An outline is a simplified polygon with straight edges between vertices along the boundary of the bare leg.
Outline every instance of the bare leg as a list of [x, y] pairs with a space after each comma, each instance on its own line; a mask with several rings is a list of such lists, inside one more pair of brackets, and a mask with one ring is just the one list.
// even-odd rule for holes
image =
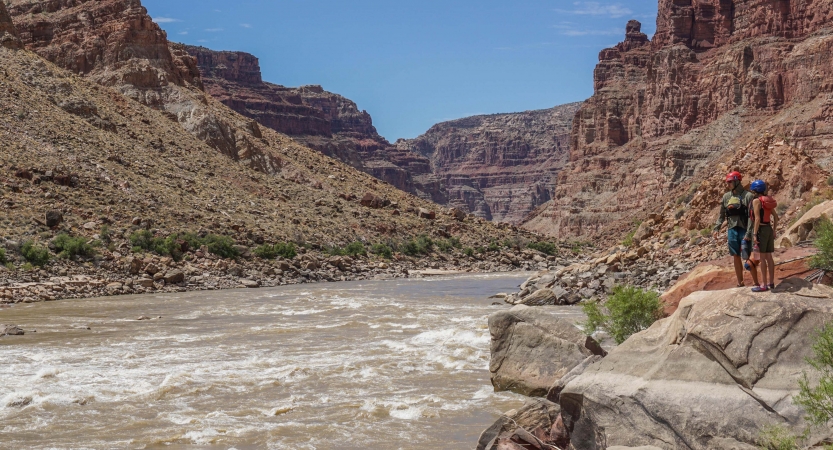
[[734, 266], [738, 283], [738, 285], [743, 285], [743, 264], [740, 256], [735, 256], [733, 257], [734, 261]]
[[758, 272], [757, 267], [757, 265], [751, 263], [750, 266], [750, 272], [752, 277], [753, 283], [754, 287], [755, 286], [759, 285], [757, 273]]
[[767, 279], [768, 281], [768, 272], [769, 260], [768, 262], [766, 255], [768, 254], [761, 253], [761, 271], [762, 285], [765, 285], [764, 286], [768, 284]]
[[775, 273], [775, 265], [772, 253], [762, 254], [762, 259], [766, 260], [768, 264], [769, 274], [769, 284], [775, 284], [775, 281], [774, 277]]

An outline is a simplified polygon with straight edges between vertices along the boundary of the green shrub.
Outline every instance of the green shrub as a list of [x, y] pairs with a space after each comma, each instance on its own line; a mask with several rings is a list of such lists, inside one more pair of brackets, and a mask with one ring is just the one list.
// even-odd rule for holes
[[57, 252], [59, 257], [66, 259], [73, 259], [77, 257], [90, 257], [95, 255], [95, 248], [83, 237], [72, 237], [65, 233], [61, 233], [53, 239], [52, 242]]
[[448, 239], [449, 245], [450, 243], [453, 248], [461, 249], [462, 248], [462, 244], [459, 238], [457, 237], [452, 237]]
[[436, 244], [437, 248], [441, 251], [445, 253], [446, 253], [450, 252], [453, 248], [452, 244], [446, 240], [440, 240], [436, 242]]
[[626, 247], [630, 247], [633, 246], [634, 242], [634, 238], [636, 231], [637, 230], [632, 230], [626, 235], [621, 244]]
[[26, 272], [30, 272], [34, 270], [34, 267], [32, 263], [28, 262], [26, 262], [21, 266], [21, 270]]
[[497, 243], [497, 242], [492, 241], [487, 248], [488, 251], [492, 252], [496, 252], [500, 251], [500, 247]]
[[475, 252], [475, 250], [474, 249], [470, 247], [466, 247], [463, 251], [464, 254], [469, 257], [473, 257]]
[[294, 243], [284, 243], [283, 242], [275, 244], [274, 248], [277, 255], [286, 259], [293, 259], [297, 254], [296, 247]]
[[370, 252], [377, 255], [387, 259], [391, 259], [393, 257], [393, 253], [390, 247], [384, 244], [379, 243], [372, 245]]
[[601, 305], [597, 302], [586, 302], [583, 306], [584, 311], [588, 318], [583, 324], [586, 333], [591, 334], [598, 330], [604, 330], [610, 334], [619, 345], [633, 334], [646, 329], [663, 315], [662, 306], [659, 294], [632, 286], [616, 286], [605, 304]]
[[7, 259], [5, 248], [1, 247], [0, 248], [0, 264], [4, 265], [7, 264], [8, 260]]
[[413, 239], [402, 244], [401, 249], [402, 253], [411, 256], [416, 256], [430, 254], [435, 246], [435, 243], [429, 236], [421, 235], [415, 239]]
[[239, 252], [234, 247], [234, 241], [228, 236], [210, 234], [202, 239], [202, 244], [206, 246], [210, 252], [223, 258], [235, 258], [239, 256]]
[[141, 229], [130, 234], [129, 240], [133, 248], [136, 249], [137, 248], [141, 250], [152, 251], [155, 245], [155, 239], [152, 233], [148, 230]]
[[366, 250], [363, 243], [357, 241], [347, 245], [344, 249], [345, 254], [352, 257], [362, 256], [366, 255]]
[[41, 267], [47, 264], [51, 258], [49, 251], [47, 248], [35, 245], [32, 241], [26, 241], [22, 246], [21, 253], [25, 260], [32, 265]]
[[816, 425], [826, 425], [833, 420], [833, 324], [828, 324], [817, 332], [813, 346], [813, 356], [807, 359], [808, 363], [821, 374], [817, 385], [812, 385], [806, 373], [799, 382], [800, 391], [798, 395], [794, 397], [794, 402], [806, 409], [808, 421]]
[[827, 181], [827, 185], [829, 186], [833, 186], [833, 176], [829, 177], [828, 177]]
[[826, 219], [820, 221], [816, 226], [817, 239], [813, 242], [819, 251], [810, 259], [809, 266], [816, 269], [833, 270], [833, 223]]
[[529, 248], [543, 253], [549, 255], [554, 255], [557, 251], [556, 245], [550, 242], [532, 242], [527, 245], [528, 249]]
[[277, 257], [277, 253], [274, 245], [267, 244], [263, 244], [255, 248], [253, 252], [255, 256], [264, 259], [273, 259]]
[[762, 429], [757, 440], [758, 448], [765, 450], [797, 450], [800, 448], [798, 444], [798, 438], [790, 433], [786, 427], [779, 425], [774, 425]]
[[107, 224], [103, 225], [99, 233], [100, 240], [105, 244], [110, 244], [112, 240], [111, 230]]

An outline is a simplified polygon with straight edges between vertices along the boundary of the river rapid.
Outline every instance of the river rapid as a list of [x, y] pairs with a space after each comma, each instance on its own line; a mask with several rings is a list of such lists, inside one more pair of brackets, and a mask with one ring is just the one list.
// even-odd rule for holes
[[[250, 290], [210, 291], [23, 304], [0, 311], [0, 323], [16, 324], [26, 330], [26, 336], [0, 337], [0, 440], [5, 448], [274, 449], [473, 449], [480, 432], [506, 410], [522, 405], [522, 397], [509, 393], [494, 393], [488, 378], [489, 347], [488, 314], [506, 307], [486, 298], [497, 292], [513, 292], [527, 274], [505, 274], [427, 279], [337, 283]], [[577, 309], [564, 308], [565, 317], [577, 319]]]

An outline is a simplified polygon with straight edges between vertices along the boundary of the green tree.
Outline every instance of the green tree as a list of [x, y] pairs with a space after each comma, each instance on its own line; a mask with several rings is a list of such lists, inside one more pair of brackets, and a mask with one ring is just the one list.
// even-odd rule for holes
[[603, 330], [609, 333], [619, 345], [633, 334], [646, 329], [664, 314], [659, 294], [632, 286], [615, 286], [604, 306], [597, 302], [588, 302], [583, 304], [583, 309], [588, 319], [582, 324], [587, 334], [592, 334], [598, 330]]
[[804, 407], [810, 422], [816, 425], [825, 425], [833, 421], [833, 324], [826, 324], [817, 334], [812, 348], [813, 356], [807, 359], [808, 363], [821, 374], [817, 384], [812, 383], [806, 372], [799, 382], [800, 392], [794, 399], [795, 403]]
[[833, 223], [825, 219], [820, 221], [816, 226], [817, 233], [817, 237], [814, 243], [819, 252], [811, 258], [809, 263], [811, 267], [830, 271], [833, 270]]
[[47, 264], [51, 259], [49, 251], [47, 248], [35, 245], [32, 241], [25, 241], [21, 248], [21, 254], [27, 262], [32, 265], [41, 267]]

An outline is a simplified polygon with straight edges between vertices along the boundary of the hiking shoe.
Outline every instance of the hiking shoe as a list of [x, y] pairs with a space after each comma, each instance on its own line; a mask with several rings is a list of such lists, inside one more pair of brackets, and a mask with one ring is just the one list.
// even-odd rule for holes
[[770, 284], [769, 283], [768, 288], [771, 290], [775, 289], [775, 284]]
[[768, 291], [768, 287], [766, 286], [756, 286], [751, 289], [752, 292], [756, 292], [756, 293], [760, 292], [764, 292]]

